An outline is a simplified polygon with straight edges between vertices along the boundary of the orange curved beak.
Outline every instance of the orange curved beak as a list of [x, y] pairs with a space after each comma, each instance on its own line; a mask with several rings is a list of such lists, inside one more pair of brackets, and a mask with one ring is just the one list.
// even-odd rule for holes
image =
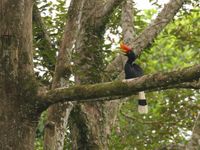
[[131, 48], [126, 45], [122, 42], [120, 42], [120, 47], [122, 52], [127, 53], [132, 50]]

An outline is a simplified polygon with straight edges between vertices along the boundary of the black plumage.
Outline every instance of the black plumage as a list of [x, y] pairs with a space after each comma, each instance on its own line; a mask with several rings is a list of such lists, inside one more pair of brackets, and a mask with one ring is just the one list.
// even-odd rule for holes
[[[125, 70], [125, 79], [129, 79], [138, 77], [143, 76], [143, 71], [141, 67], [139, 65], [135, 64], [136, 56], [133, 51], [128, 51], [127, 50], [126, 55], [128, 58], [127, 62], [126, 62], [124, 70]], [[140, 114], [144, 114], [148, 113], [148, 107], [147, 100], [146, 100], [144, 91], [140, 91], [142, 92], [139, 92], [138, 99], [138, 111]]]
[[129, 79], [138, 77], [143, 76], [143, 72], [142, 68], [138, 65], [134, 63], [135, 59], [136, 59], [136, 57], [134, 53], [134, 52], [131, 51], [126, 54], [126, 55], [128, 58], [127, 62], [126, 62], [124, 70], [125, 70], [125, 79]]

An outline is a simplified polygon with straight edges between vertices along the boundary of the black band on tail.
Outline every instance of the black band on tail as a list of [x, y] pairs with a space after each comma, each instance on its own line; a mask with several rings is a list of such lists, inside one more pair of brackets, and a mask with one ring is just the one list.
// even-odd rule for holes
[[[134, 62], [136, 58], [136, 56], [133, 51], [131, 51], [125, 55], [129, 58], [128, 59], [126, 63], [124, 68], [125, 74], [125, 79], [129, 79], [143, 76], [143, 72], [142, 68], [138, 65], [134, 63]], [[144, 95], [140, 95], [140, 92], [139, 94], [139, 98], [142, 98], [138, 100], [138, 112], [141, 114], [145, 114], [149, 111], [148, 110], [147, 102]]]
[[148, 104], [147, 103], [146, 99], [139, 99], [138, 101], [138, 105], [144, 106]]

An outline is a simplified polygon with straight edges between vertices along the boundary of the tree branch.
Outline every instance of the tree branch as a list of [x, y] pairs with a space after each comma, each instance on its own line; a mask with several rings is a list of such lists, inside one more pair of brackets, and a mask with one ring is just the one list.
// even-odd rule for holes
[[[46, 51], [50, 52], [54, 54], [55, 52], [53, 51], [53, 47], [54, 47], [52, 43], [51, 44], [51, 40], [48, 32], [43, 21], [39, 10], [36, 1], [33, 6], [33, 22], [36, 27], [37, 27], [37, 31], [35, 35], [34, 34], [34, 39], [39, 40], [40, 38], [40, 42], [43, 42], [39, 44], [37, 44], [39, 50], [41, 51]], [[51, 71], [53, 71], [54, 67], [54, 62], [50, 61], [49, 55], [48, 57], [47, 54], [43, 52], [41, 54], [42, 58], [43, 57], [45, 64], [47, 63], [47, 65], [44, 66], [46, 67]]]
[[[75, 40], [76, 34], [76, 30], [78, 26], [77, 21], [78, 16], [79, 12], [80, 2], [83, 0], [71, 0], [70, 5], [68, 11], [68, 18], [66, 22], [65, 29], [64, 33], [63, 34], [62, 40], [59, 51], [56, 64], [54, 78], [53, 77], [52, 89], [59, 88], [57, 87], [69, 86], [67, 81], [69, 80], [71, 73], [71, 69], [70, 65], [71, 59], [71, 51]], [[45, 128], [44, 139], [44, 145], [45, 149], [63, 149], [64, 145], [65, 132], [67, 124], [68, 124], [68, 118], [71, 111], [73, 107], [73, 104], [69, 102], [65, 102], [67, 103], [59, 103], [56, 105], [54, 105], [48, 109], [47, 120]]]
[[[149, 45], [153, 40], [161, 31], [172, 19], [181, 7], [186, 0], [172, 0], [167, 4], [166, 4], [162, 10], [158, 15], [155, 20], [153, 20], [150, 24], [140, 35], [133, 39], [130, 46], [133, 48], [134, 52], [138, 55], [140, 55], [141, 51]], [[116, 72], [121, 72], [123, 68], [119, 67], [115, 67], [116, 65], [114, 64], [120, 64], [121, 62], [121, 60], [126, 60], [120, 55], [113, 60], [113, 62], [108, 65], [106, 69], [106, 72], [112, 73], [118, 71]]]
[[163, 10], [159, 13], [155, 20], [153, 20], [151, 24], [137, 37], [131, 45], [133, 49], [136, 54], [136, 55], [140, 55], [141, 51], [149, 44], [153, 41], [153, 40], [161, 31], [172, 19], [176, 14], [178, 11], [182, 6], [185, 0], [170, 0], [170, 2], [164, 6]]
[[[130, 44], [131, 44], [134, 39], [134, 35], [133, 20], [133, 7], [132, 2], [131, 0], [127, 0], [122, 3], [122, 14], [121, 19], [122, 33], [124, 42], [129, 45]], [[108, 65], [105, 71], [106, 74], [109, 74], [105, 76], [110, 76], [108, 75], [113, 73], [113, 70], [116, 74], [120, 74], [121, 73], [123, 69], [125, 64], [125, 60], [127, 60], [126, 56], [120, 55], [109, 65]], [[106, 78], [109, 79], [108, 77]]]
[[124, 1], [126, 0], [107, 0], [106, 2], [102, 3], [102, 1], [95, 1], [96, 4], [95, 4], [93, 8], [90, 12], [90, 14], [86, 17], [89, 19], [93, 18], [94, 21], [95, 19], [95, 29], [98, 30], [102, 28], [105, 28], [107, 21], [108, 23], [109, 17], [118, 6]]
[[198, 80], [200, 76], [200, 65], [193, 65], [195, 66], [185, 68], [181, 70], [164, 73], [158, 73], [150, 75], [146, 75], [139, 78], [132, 79], [128, 80], [109, 82], [97, 84], [89, 85], [82, 85], [76, 86], [69, 88], [59, 88], [48, 92], [42, 96], [40, 94], [41, 98], [45, 104], [49, 105], [60, 102], [69, 101], [83, 101], [87, 100], [94, 101], [95, 98], [102, 98], [107, 97], [107, 100], [112, 100], [113, 96], [117, 96], [124, 97], [132, 95], [140, 91], [154, 91], [159, 89], [157, 88], [167, 89], [172, 85], [184, 82], [190, 82], [196, 80]]
[[167, 86], [170, 88], [180, 88], [193, 89], [200, 89], [200, 80], [198, 81], [188, 82], [176, 84], [171, 86]]
[[39, 10], [37, 6], [37, 3], [34, 3], [33, 8], [33, 23], [35, 23], [38, 28], [39, 26], [40, 30], [40, 38], [44, 39], [46, 42], [45, 47], [48, 49], [52, 49], [53, 46], [51, 44], [51, 40], [49, 36], [49, 33], [47, 31], [43, 21]]
[[134, 14], [132, 0], [127, 0], [125, 1], [124, 1], [122, 5], [121, 20], [122, 32], [123, 40], [126, 44], [130, 45], [134, 39], [135, 35], [134, 29], [133, 26], [133, 12]]
[[108, 16], [112, 13], [115, 8], [116, 10], [116, 6], [117, 7], [124, 1], [126, 0], [108, 0], [104, 6], [102, 12], [101, 16], [104, 17], [104, 16]]
[[72, 0], [68, 11], [68, 18], [66, 24], [65, 29], [60, 47], [56, 63], [55, 72], [54, 76], [53, 81], [52, 87], [55, 88], [60, 87], [62, 83], [60, 82], [64, 81], [60, 79], [64, 79], [68, 80], [71, 74], [71, 70], [72, 71], [70, 63], [71, 63], [71, 53], [72, 49], [75, 39], [76, 35], [76, 31], [78, 27], [78, 24], [76, 23], [78, 19], [79, 11], [76, 10], [80, 10], [80, 6], [81, 0]]

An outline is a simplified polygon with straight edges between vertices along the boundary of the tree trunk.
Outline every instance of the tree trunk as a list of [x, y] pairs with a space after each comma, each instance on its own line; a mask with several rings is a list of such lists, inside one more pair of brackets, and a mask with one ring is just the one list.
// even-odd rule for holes
[[32, 118], [31, 117], [33, 116], [27, 116], [24, 111], [24, 107], [21, 111], [22, 106], [13, 103], [15, 100], [16, 102], [20, 99], [14, 99], [15, 96], [13, 92], [5, 97], [5, 99], [2, 97], [6, 96], [2, 94], [2, 89], [1, 92], [1, 105], [4, 100], [5, 104], [0, 106], [0, 129], [1, 127], [0, 134], [0, 149], [3, 150], [32, 150], [34, 149], [34, 145], [35, 133], [37, 125], [37, 120], [36, 118], [34, 122]]
[[[103, 63], [103, 53], [102, 51], [103, 37], [105, 26], [109, 16], [121, 1], [117, 0], [111, 0], [106, 3], [102, 1], [83, 0], [82, 3], [83, 7], [81, 11], [80, 16], [79, 24], [80, 24], [75, 48], [77, 53], [75, 57], [76, 58], [75, 63], [75, 75], [76, 83], [79, 84], [97, 83], [102, 82], [102, 73], [104, 68]], [[111, 133], [110, 128], [114, 121], [115, 115], [117, 109], [115, 108], [119, 105], [114, 101], [112, 102], [90, 102], [78, 104], [73, 110], [71, 114], [71, 129], [73, 141], [73, 149], [108, 149], [108, 135]], [[114, 108], [111, 110], [108, 108]]]
[[[78, 34], [76, 44], [76, 54], [75, 58], [79, 58], [75, 60], [75, 76], [76, 84], [80, 84], [93, 83], [101, 82], [101, 73], [103, 66], [103, 55], [101, 50], [101, 46], [103, 41], [103, 33], [104, 27], [96, 29], [96, 26], [98, 21], [96, 17], [98, 14], [98, 8], [102, 6], [102, 2], [98, 1], [86, 0], [82, 0], [82, 6], [83, 6], [79, 22], [80, 26], [78, 30]], [[73, 110], [71, 114], [70, 124], [71, 128], [72, 137], [73, 145], [73, 149], [107, 149], [107, 136], [105, 122], [105, 112], [104, 108], [105, 102], [89, 102], [87, 103], [81, 103], [76, 105]]]
[[[75, 40], [76, 34], [76, 30], [78, 25], [77, 22], [79, 11], [80, 4], [82, 0], [71, 0], [69, 9], [68, 10], [68, 18], [66, 23], [65, 30], [60, 47], [56, 65], [55, 72], [52, 85], [52, 89], [59, 88], [57, 87], [69, 86], [69, 83], [68, 83], [71, 73], [72, 70], [70, 66], [71, 64], [71, 53], [73, 45]], [[70, 101], [65, 103], [61, 103], [51, 106], [48, 110], [48, 116], [45, 128], [44, 143], [44, 149], [47, 150], [63, 150], [64, 146], [64, 140], [65, 138], [69, 115], [73, 107], [73, 105]]]
[[[38, 86], [33, 76], [32, 45], [32, 0], [20, 0], [16, 1], [12, 0], [1, 0], [0, 5], [0, 86], [0, 149], [5, 150], [34, 150], [34, 142], [35, 132], [39, 116], [44, 109], [40, 107], [40, 103], [47, 103], [52, 104], [51, 99], [44, 102], [42, 98], [40, 102], [39, 101], [37, 96], [38, 92]], [[101, 9], [104, 5], [104, 1], [82, 0], [79, 17], [78, 37], [76, 42], [77, 56], [75, 62], [76, 68], [75, 66], [76, 80], [77, 84], [81, 84], [101, 82], [101, 72], [103, 68], [103, 55], [101, 48], [105, 26], [105, 21], [107, 17], [106, 13], [111, 11], [111, 5], [107, 5]], [[99, 102], [88, 102], [84, 103], [78, 104], [73, 111], [71, 118], [71, 128], [74, 146], [74, 149], [108, 149], [107, 137], [110, 131], [108, 127], [108, 111], [105, 106], [111, 103]], [[163, 80], [170, 76], [170, 74], [163, 77], [158, 74], [155, 76], [149, 77], [150, 81], [147, 80], [147, 83], [154, 79], [154, 85], [159, 82], [160, 86], [168, 84], [175, 80], [181, 79], [181, 75], [173, 74], [173, 78], [175, 75], [177, 79], [166, 80], [167, 82], [162, 83]], [[153, 87], [154, 90], [158, 86], [146, 85], [145, 87], [145, 78], [148, 79], [148, 76], [142, 78], [142, 84], [137, 83], [136, 82], [137, 88], [144, 88]], [[190, 76], [199, 77], [199, 71], [197, 72], [191, 71], [190, 75], [186, 75], [186, 79], [182, 79], [182, 81], [189, 81]], [[136, 83], [131, 81], [124, 81], [122, 88], [123, 89]], [[107, 96], [111, 93], [117, 95], [116, 91], [110, 91]], [[64, 91], [59, 97], [53, 98], [56, 100], [64, 95]], [[74, 92], [81, 92], [77, 87]], [[116, 0], [110, 0], [113, 5]], [[88, 95], [84, 93], [81, 98]], [[108, 7], [107, 11], [103, 12], [103, 10]], [[73, 87], [72, 89], [72, 101], [73, 99]], [[113, 88], [116, 84], [111, 84]], [[199, 70], [198, 65], [195, 69]], [[52, 127], [50, 123], [48, 127]], [[64, 89], [59, 89], [58, 92]], [[105, 19], [102, 14], [106, 16]], [[103, 85], [109, 84], [108, 82]], [[117, 86], [121, 90], [121, 87]], [[131, 92], [129, 89], [129, 95]], [[54, 117], [59, 117], [55, 115]]]
[[37, 85], [33, 77], [32, 48], [32, 0], [20, 0], [16, 1], [10, 0], [1, 0], [0, 3], [0, 63], [0, 118], [0, 149], [3, 150], [34, 150], [34, 142], [35, 132], [37, 124], [39, 113], [35, 107], [35, 103], [37, 91]]

